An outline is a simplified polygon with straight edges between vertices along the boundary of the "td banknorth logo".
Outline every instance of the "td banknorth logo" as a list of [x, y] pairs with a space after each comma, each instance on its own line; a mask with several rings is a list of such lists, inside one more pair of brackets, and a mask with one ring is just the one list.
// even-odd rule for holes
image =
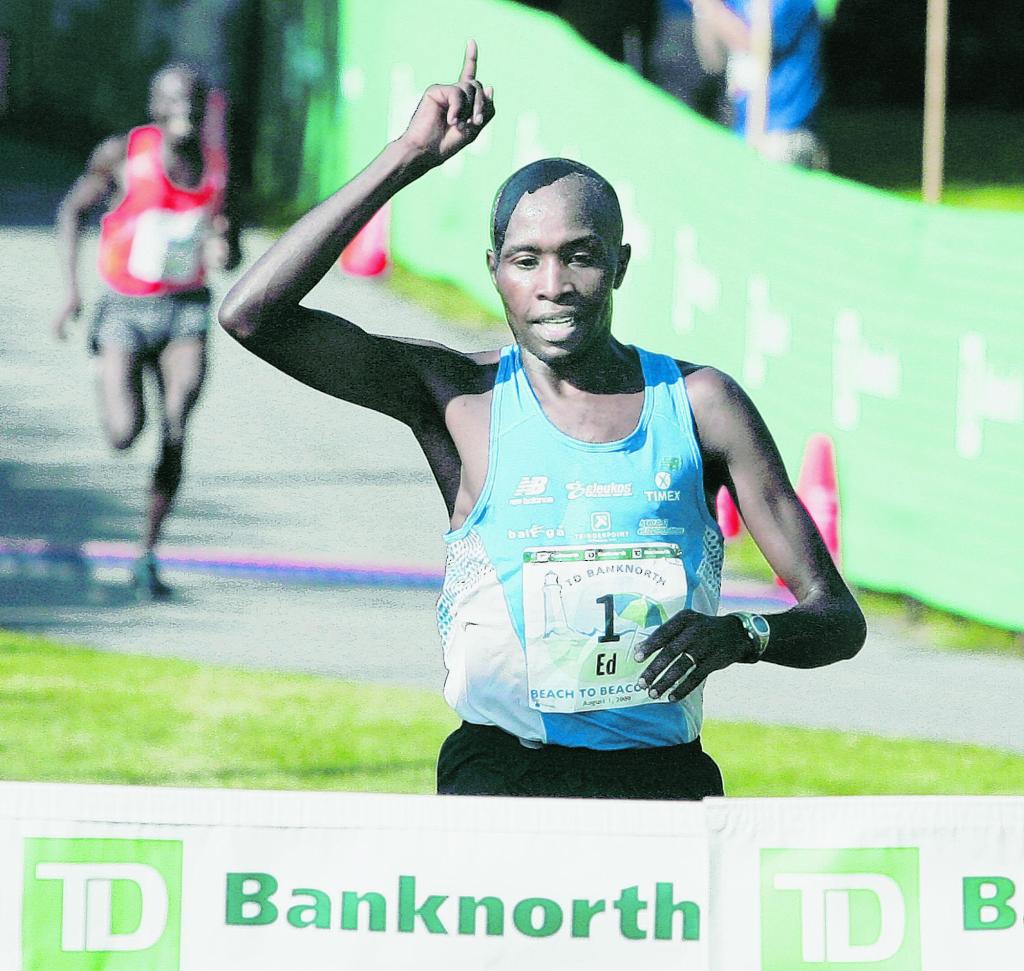
[[765, 849], [761, 851], [761, 950], [763, 971], [839, 971], [921, 971], [918, 850], [914, 848], [863, 849]]
[[514, 901], [492, 894], [455, 896], [424, 891], [414, 875], [399, 875], [396, 893], [384, 890], [327, 890], [307, 886], [287, 891], [273, 874], [262, 872], [227, 873], [225, 921], [227, 925], [256, 927], [277, 924], [299, 929], [313, 927], [325, 930], [413, 933], [470, 936], [504, 936], [512, 931], [529, 938], [545, 938], [560, 934], [578, 941], [610, 933], [628, 941], [700, 941], [700, 904], [689, 899], [678, 899], [672, 882], [656, 882], [651, 896], [643, 897], [639, 884], [621, 889], [617, 898], [558, 900], [537, 895]]
[[166, 840], [29, 838], [25, 840], [22, 921], [22, 971], [89, 971], [101, 967], [106, 971], [179, 971], [182, 850], [181, 842]]

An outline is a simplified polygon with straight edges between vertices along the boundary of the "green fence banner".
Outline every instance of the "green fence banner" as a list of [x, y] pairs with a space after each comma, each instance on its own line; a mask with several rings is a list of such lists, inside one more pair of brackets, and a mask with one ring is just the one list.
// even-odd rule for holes
[[[307, 176], [317, 175], [323, 196], [368, 162], [388, 139], [400, 134], [426, 85], [456, 78], [467, 36], [480, 44], [479, 77], [495, 87], [496, 118], [469, 149], [398, 196], [393, 209], [393, 250], [397, 259], [417, 273], [452, 281], [497, 311], [500, 307], [485, 268], [489, 210], [497, 185], [520, 164], [556, 154], [581, 160], [606, 175], [619, 192], [633, 260], [616, 305], [617, 336], [687, 360], [711, 363], [736, 376], [762, 409], [794, 478], [809, 435], [824, 431], [836, 444], [842, 509], [843, 568], [851, 582], [903, 594], [1009, 628], [1023, 629], [1024, 355], [1020, 324], [1024, 298], [1024, 216], [925, 207], [841, 179], [764, 162], [733, 137], [583, 44], [570, 28], [555, 18], [498, 0], [390, 0], [347, 0], [340, 7], [342, 109], [337, 114], [335, 167], [307, 158]], [[325, 144], [324, 114], [311, 114], [310, 143]]]

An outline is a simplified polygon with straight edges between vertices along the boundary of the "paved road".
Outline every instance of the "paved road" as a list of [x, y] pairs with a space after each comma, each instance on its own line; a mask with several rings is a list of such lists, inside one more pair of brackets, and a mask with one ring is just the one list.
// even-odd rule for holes
[[[302, 388], [243, 352], [218, 332], [213, 335], [211, 376], [195, 420], [187, 483], [166, 542], [194, 548], [256, 551], [273, 556], [317, 555], [359, 563], [390, 562], [436, 570], [441, 564], [445, 512], [416, 444], [407, 430], [386, 419]], [[134, 605], [122, 571], [67, 562], [49, 565], [33, 557], [0, 557], [0, 624], [107, 649], [438, 687], [444, 678], [432, 611], [436, 590], [316, 585], [188, 572], [170, 574], [179, 594], [170, 604]], [[60, 347], [48, 339], [45, 320], [60, 298], [53, 242], [44, 228], [24, 224], [0, 229], [0, 288], [5, 309], [0, 345], [0, 537], [43, 539], [62, 546], [135, 539], [142, 514], [142, 494], [156, 442], [149, 431], [129, 455], [112, 456], [98, 434], [88, 361], [80, 338]], [[714, 717], [850, 729], [890, 735], [970, 741], [1024, 752], [1024, 662], [934, 652], [894, 621], [877, 621], [859, 658], [821, 671], [801, 672], [765, 665], [735, 668], [714, 677], [706, 692], [706, 712]], [[331, 276], [315, 294], [316, 301], [373, 329], [439, 340], [467, 349], [493, 345], [503, 334], [469, 335], [455, 331], [376, 284]]]

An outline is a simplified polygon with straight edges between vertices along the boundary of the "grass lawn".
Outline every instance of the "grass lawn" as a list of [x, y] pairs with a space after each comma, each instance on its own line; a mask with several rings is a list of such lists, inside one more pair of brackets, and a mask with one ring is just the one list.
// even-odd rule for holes
[[[406, 792], [433, 792], [435, 758], [440, 743], [458, 722], [437, 694], [417, 690], [349, 683], [324, 677], [229, 669], [181, 661], [103, 653], [0, 630], [0, 753], [4, 779], [176, 786]], [[892, 740], [834, 732], [711, 722], [704, 731], [705, 745], [722, 766], [730, 796], [897, 794], [1024, 794], [1024, 757], [969, 746]]]
[[340, 682], [331, 678], [227, 669], [174, 660], [118, 655], [58, 644], [38, 638], [0, 630], [0, 761], [5, 779], [242, 788], [335, 789], [364, 791], [423, 792], [431, 790], [436, 752], [441, 740], [458, 723], [439, 700], [427, 692]]

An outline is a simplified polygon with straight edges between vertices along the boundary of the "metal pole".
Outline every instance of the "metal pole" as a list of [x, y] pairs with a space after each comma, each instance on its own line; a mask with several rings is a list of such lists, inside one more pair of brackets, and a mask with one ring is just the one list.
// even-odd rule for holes
[[926, 203], [938, 203], [941, 198], [943, 182], [947, 58], [948, 36], [948, 0], [928, 0], [927, 19], [924, 124], [922, 182], [922, 197]]

